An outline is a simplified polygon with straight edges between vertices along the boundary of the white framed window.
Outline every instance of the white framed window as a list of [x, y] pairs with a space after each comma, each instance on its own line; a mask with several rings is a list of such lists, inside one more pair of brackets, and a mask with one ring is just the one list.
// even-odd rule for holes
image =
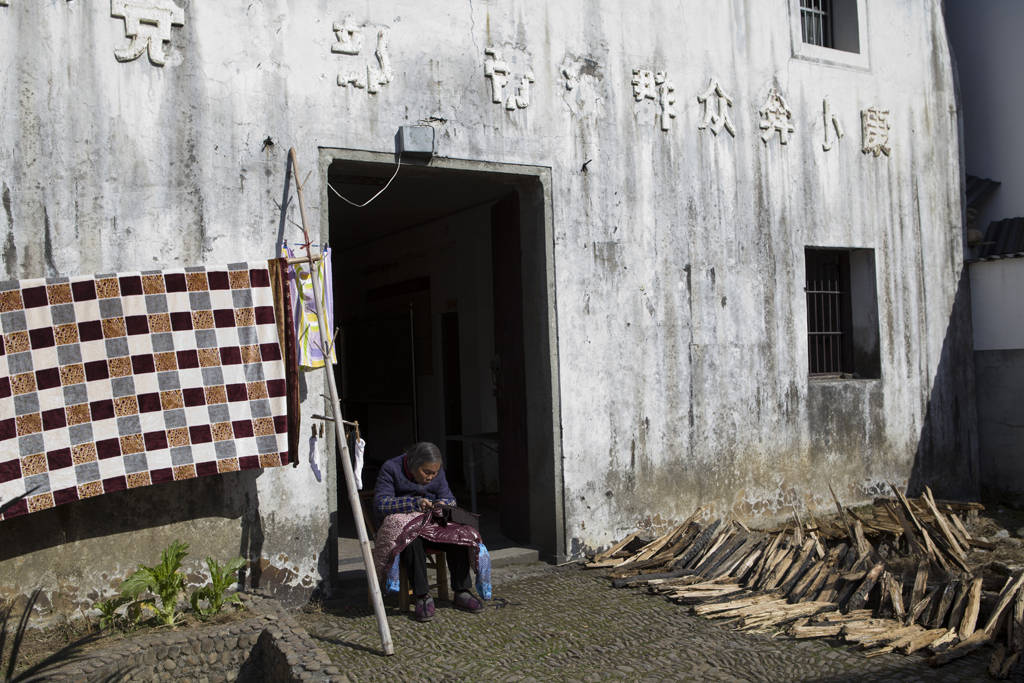
[[794, 58], [868, 70], [866, 0], [789, 0], [791, 34]]

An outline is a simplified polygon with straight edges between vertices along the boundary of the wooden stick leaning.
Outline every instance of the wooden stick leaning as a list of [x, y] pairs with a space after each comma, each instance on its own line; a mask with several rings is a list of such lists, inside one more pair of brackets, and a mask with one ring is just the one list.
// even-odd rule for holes
[[[373, 606], [384, 653], [389, 656], [394, 654], [394, 647], [384, 607], [378, 579], [374, 565], [371, 546], [367, 535], [359, 497], [343, 427], [339, 399], [332, 366], [329, 357], [325, 357], [324, 368], [326, 382], [330, 396], [336, 442], [341, 451], [340, 456], [348, 494], [365, 567]], [[310, 239], [308, 230], [301, 182], [299, 176], [295, 149], [291, 147], [289, 154], [295, 181], [307, 257], [310, 268], [314, 300], [318, 321], [321, 349], [328, 349], [326, 318], [321, 308], [321, 295], [319, 283], [313, 268], [314, 259], [309, 250]]]

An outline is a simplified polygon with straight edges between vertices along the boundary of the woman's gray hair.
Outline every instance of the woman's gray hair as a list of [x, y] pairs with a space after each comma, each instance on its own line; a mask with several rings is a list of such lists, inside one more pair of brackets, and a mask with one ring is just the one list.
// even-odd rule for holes
[[409, 470], [413, 472], [423, 465], [427, 464], [442, 463], [442, 456], [438, 447], [434, 444], [430, 442], [418, 442], [406, 448], [405, 452], [407, 460], [407, 466]]

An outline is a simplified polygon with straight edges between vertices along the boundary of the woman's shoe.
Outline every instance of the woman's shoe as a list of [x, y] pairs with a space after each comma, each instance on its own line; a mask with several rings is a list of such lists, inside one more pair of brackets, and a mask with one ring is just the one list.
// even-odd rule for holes
[[454, 601], [454, 605], [457, 609], [473, 613], [481, 613], [485, 608], [481, 601], [476, 598], [473, 594], [468, 591], [461, 591], [456, 594]]
[[416, 599], [414, 617], [417, 622], [428, 622], [434, 617], [435, 609], [433, 600], [430, 594]]

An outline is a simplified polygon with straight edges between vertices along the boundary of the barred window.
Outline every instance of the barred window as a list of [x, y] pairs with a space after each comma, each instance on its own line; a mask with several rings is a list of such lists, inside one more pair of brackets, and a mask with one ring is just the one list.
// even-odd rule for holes
[[850, 328], [849, 273], [848, 254], [844, 251], [807, 249], [806, 254], [806, 282], [809, 370], [809, 375], [835, 375], [852, 372], [852, 364], [850, 360]]
[[802, 36], [803, 42], [829, 48], [833, 48], [832, 23], [832, 13], [831, 0], [800, 0], [800, 12]]
[[873, 249], [832, 249], [807, 247], [805, 251], [806, 280], [808, 372], [811, 377], [880, 378], [880, 363], [877, 300]]
[[863, 11], [863, 0], [790, 0], [796, 4], [792, 7], [798, 11], [799, 21], [799, 40], [805, 45], [825, 48], [842, 52], [859, 54], [861, 50], [862, 23], [860, 16]]

